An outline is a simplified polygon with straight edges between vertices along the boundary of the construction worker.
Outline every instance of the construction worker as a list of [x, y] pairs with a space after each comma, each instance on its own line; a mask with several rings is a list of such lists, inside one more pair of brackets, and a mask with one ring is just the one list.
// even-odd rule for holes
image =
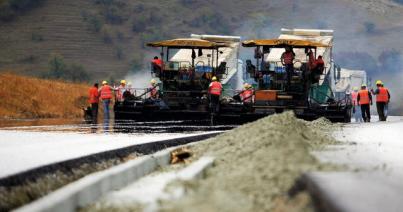
[[252, 85], [251, 85], [247, 83], [244, 84], [244, 88], [243, 90], [240, 94], [241, 98], [242, 98], [242, 102], [247, 105], [250, 105], [253, 101], [253, 94], [254, 94]]
[[295, 54], [292, 50], [290, 46], [288, 46], [285, 48], [285, 52], [281, 55], [281, 62], [285, 67], [287, 75], [287, 89], [289, 89], [291, 82], [291, 78], [293, 74], [294, 71], [293, 62], [295, 58]]
[[163, 72], [162, 73], [163, 67], [163, 62], [162, 60], [157, 57], [159, 56], [155, 56], [153, 60], [151, 62], [152, 72], [156, 74], [158, 78], [159, 77], [161, 76]]
[[150, 98], [151, 100], [155, 100], [159, 98], [159, 93], [157, 88], [158, 86], [157, 81], [154, 79], [153, 78], [150, 82], [151, 85], [148, 91], [150, 94]]
[[210, 102], [211, 112], [214, 113], [218, 113], [219, 109], [219, 102], [223, 87], [222, 86], [220, 82], [219, 83], [216, 76], [213, 76], [212, 78], [212, 82], [209, 84], [208, 93], [210, 97]]
[[367, 84], [362, 84], [361, 89], [358, 93], [357, 97], [357, 101], [361, 108], [362, 115], [364, 122], [370, 122], [371, 117], [370, 114], [370, 105], [372, 105], [372, 97], [371, 93], [367, 90], [366, 85]]
[[116, 95], [116, 99], [118, 102], [122, 102], [124, 101], [124, 97], [123, 95], [126, 90], [126, 80], [122, 80], [121, 79], [120, 84], [117, 88], [115, 88]]
[[91, 112], [92, 124], [97, 124], [98, 108], [99, 100], [98, 83], [95, 83], [89, 90], [89, 102], [91, 105]]
[[358, 87], [353, 87], [353, 91], [351, 93], [352, 102], [353, 106], [353, 111], [354, 117], [356, 122], [363, 122], [362, 113], [361, 114], [361, 109], [358, 105], [357, 96], [358, 98]]
[[379, 116], [379, 120], [382, 121], [386, 121], [387, 115], [385, 110], [390, 100], [390, 94], [388, 89], [384, 87], [383, 88], [383, 84], [381, 80], [377, 80], [376, 83], [377, 88], [374, 92], [371, 88], [371, 93], [375, 95], [376, 95], [376, 101], [377, 111]]
[[113, 90], [112, 87], [109, 86], [107, 81], [103, 81], [102, 84], [102, 86], [99, 91], [101, 100], [102, 100], [104, 108], [104, 121], [110, 120], [109, 119], [109, 106], [111, 102], [113, 94]]

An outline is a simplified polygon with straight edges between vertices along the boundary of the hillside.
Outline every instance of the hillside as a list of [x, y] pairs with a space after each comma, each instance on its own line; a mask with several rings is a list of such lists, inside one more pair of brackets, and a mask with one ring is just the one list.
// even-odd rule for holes
[[88, 85], [67, 83], [40, 79], [3, 73], [0, 76], [0, 118], [77, 118], [77, 117], [81, 118], [83, 114], [82, 110], [87, 104], [87, 97]]
[[[133, 72], [147, 72], [148, 62], [152, 56], [157, 55], [159, 50], [145, 47], [145, 43], [154, 40], [187, 37], [190, 33], [239, 35], [246, 39], [260, 37], [277, 37], [281, 28], [318, 28], [335, 30], [335, 61], [345, 68], [365, 69], [373, 79], [393, 80], [385, 83], [395, 91], [399, 88], [399, 80], [403, 79], [402, 68], [403, 36], [403, 4], [401, 0], [252, 0], [223, 0], [219, 1], [175, 0], [170, 1], [148, 0], [75, 0], [61, 2], [54, 0], [40, 0], [42, 4], [17, 14], [12, 20], [0, 22], [0, 70], [11, 70], [17, 73], [38, 76], [48, 76], [50, 59], [55, 55], [63, 57], [67, 67], [73, 72], [79, 69], [88, 72], [92, 80], [107, 80], [115, 82]], [[247, 52], [241, 52], [243, 60], [251, 57]], [[135, 84], [136, 79], [128, 79]], [[401, 98], [393, 94], [394, 99]], [[12, 0], [2, 0], [0, 3]]]

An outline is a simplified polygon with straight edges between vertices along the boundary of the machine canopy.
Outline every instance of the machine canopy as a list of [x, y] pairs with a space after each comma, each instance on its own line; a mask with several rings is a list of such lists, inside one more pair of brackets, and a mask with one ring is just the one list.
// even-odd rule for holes
[[329, 45], [318, 42], [310, 41], [306, 40], [288, 39], [259, 39], [257, 40], [249, 40], [242, 42], [242, 46], [247, 47], [265, 46], [269, 46], [271, 48], [282, 48], [286, 46], [289, 46], [298, 48], [304, 48], [309, 47], [313, 48], [320, 47], [332, 47]]
[[221, 47], [227, 47], [228, 45], [224, 43], [219, 43], [201, 39], [191, 38], [179, 38], [181, 39], [176, 39], [160, 41], [156, 42], [147, 43], [147, 46], [154, 47], [167, 47], [171, 48], [190, 49], [194, 49], [198, 48], [205, 49], [215, 49]]

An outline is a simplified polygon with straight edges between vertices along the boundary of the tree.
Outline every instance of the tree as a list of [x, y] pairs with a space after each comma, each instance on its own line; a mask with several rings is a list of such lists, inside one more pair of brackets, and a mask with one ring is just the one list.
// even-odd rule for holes
[[52, 53], [50, 56], [49, 63], [48, 61], [49, 67], [49, 77], [51, 78], [55, 78], [57, 79], [62, 78], [66, 69], [66, 65], [64, 61], [64, 57], [61, 55], [56, 53]]
[[87, 82], [90, 80], [90, 76], [88, 72], [85, 69], [83, 65], [74, 63], [69, 66], [65, 75], [65, 79], [68, 80], [70, 80], [74, 82]]

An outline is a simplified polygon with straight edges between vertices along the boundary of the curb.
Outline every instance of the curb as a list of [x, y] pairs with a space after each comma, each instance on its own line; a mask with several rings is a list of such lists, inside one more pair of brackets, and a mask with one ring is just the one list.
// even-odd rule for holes
[[171, 156], [171, 151], [178, 147], [174, 147], [156, 153], [152, 155], [148, 155], [111, 168], [106, 170], [89, 175], [77, 181], [67, 185], [31, 203], [16, 209], [13, 211], [24, 212], [41, 211], [45, 212], [62, 211], [76, 211], [77, 208], [85, 206], [96, 200], [103, 195], [110, 191], [122, 188], [132, 182], [150, 173], [159, 167], [167, 166], [170, 162]]
[[157, 141], [148, 143], [140, 144], [135, 144], [131, 146], [121, 148], [97, 153], [72, 159], [43, 166], [35, 168], [9, 176], [0, 179], [0, 186], [7, 188], [14, 186], [23, 184], [28, 181], [34, 181], [40, 177], [58, 170], [64, 171], [65, 170], [70, 170], [83, 164], [90, 163], [98, 162], [104, 160], [120, 157], [126, 156], [132, 153], [139, 153], [144, 155], [148, 155], [168, 148], [187, 144], [207, 139], [216, 136], [220, 134], [220, 132], [213, 132], [199, 135], [190, 136]]

